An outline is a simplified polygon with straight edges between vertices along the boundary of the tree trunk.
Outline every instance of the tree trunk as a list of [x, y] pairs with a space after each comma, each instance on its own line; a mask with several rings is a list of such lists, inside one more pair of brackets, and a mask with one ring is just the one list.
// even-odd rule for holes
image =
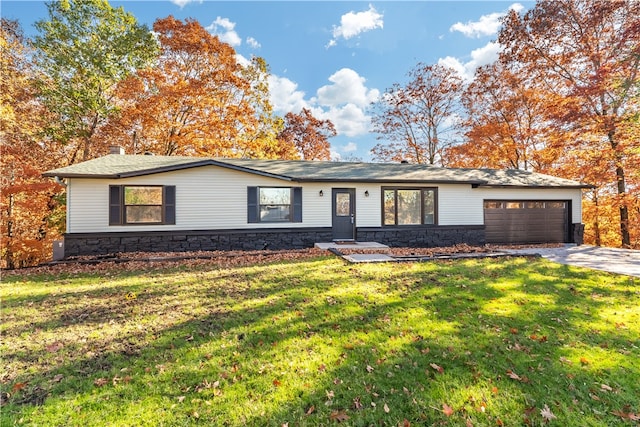
[[[616, 173], [617, 193], [620, 198], [619, 214], [620, 216], [620, 225], [621, 241], [622, 247], [627, 248], [631, 247], [630, 234], [628, 226], [629, 218], [626, 195], [626, 187], [625, 174], [619, 154], [616, 154]], [[615, 138], [613, 131], [609, 131], [608, 137], [611, 147], [615, 153], [617, 153], [618, 144]]]
[[631, 246], [629, 227], [629, 217], [626, 196], [626, 190], [624, 169], [620, 166], [616, 166], [616, 171], [617, 185], [618, 195], [621, 197], [619, 209], [620, 217], [620, 226], [622, 247], [630, 248]]

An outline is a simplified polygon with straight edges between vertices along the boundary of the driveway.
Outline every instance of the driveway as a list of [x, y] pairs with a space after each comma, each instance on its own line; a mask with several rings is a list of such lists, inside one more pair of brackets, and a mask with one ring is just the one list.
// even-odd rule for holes
[[578, 246], [574, 245], [565, 245], [564, 247], [554, 248], [542, 248], [508, 249], [503, 251], [515, 254], [538, 254], [545, 258], [555, 262], [567, 265], [583, 267], [631, 276], [640, 277], [640, 250], [633, 250], [582, 245]]

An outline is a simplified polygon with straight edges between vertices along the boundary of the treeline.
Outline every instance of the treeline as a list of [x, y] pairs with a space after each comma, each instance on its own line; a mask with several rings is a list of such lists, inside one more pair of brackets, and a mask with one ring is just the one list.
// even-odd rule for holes
[[583, 207], [586, 244], [640, 248], [640, 38], [640, 2], [632, 0], [544, 0], [523, 15], [511, 10], [503, 20], [497, 42], [500, 48], [499, 58], [495, 63], [478, 68], [471, 82], [464, 81], [454, 70], [440, 64], [419, 64], [408, 73], [408, 81], [390, 87], [375, 105], [374, 128], [382, 141], [372, 150], [375, 158], [383, 161], [407, 159], [413, 162], [459, 167], [490, 168], [516, 168], [551, 174], [591, 184], [596, 188], [586, 191]]
[[308, 109], [278, 117], [269, 102], [268, 66], [264, 58], [254, 57], [242, 64], [233, 48], [209, 33], [195, 20], [180, 21], [170, 16], [156, 21], [150, 30], [121, 8], [114, 8], [105, 0], [62, 0], [48, 3], [49, 19], [35, 23], [39, 34], [31, 40], [25, 38], [18, 22], [1, 19], [0, 37], [2, 86], [0, 91], [2, 136], [0, 221], [2, 267], [13, 268], [36, 264], [50, 258], [52, 240], [64, 233], [64, 188], [60, 184], [41, 178], [41, 172], [107, 154], [114, 141], [130, 154], [186, 155], [195, 156], [330, 160], [329, 139], [337, 133], [331, 121], [316, 119]]
[[[150, 30], [121, 8], [112, 8], [107, 0], [62, 0], [48, 3], [49, 19], [36, 23], [37, 37], [26, 39], [17, 21], [0, 20], [0, 85], [1, 175], [0, 222], [2, 267], [14, 268], [39, 263], [50, 258], [52, 240], [64, 233], [64, 186], [41, 177], [43, 171], [104, 155], [115, 141], [129, 153], [322, 160], [329, 160], [329, 138], [337, 134], [331, 121], [316, 119], [308, 109], [278, 117], [269, 102], [268, 64], [259, 56], [240, 63], [234, 48], [211, 35], [195, 20], [180, 21], [170, 16], [156, 21]], [[473, 80], [465, 81], [452, 69], [436, 64], [417, 64], [408, 74], [408, 81], [392, 85], [372, 107], [373, 129], [381, 141], [371, 152], [380, 161], [402, 160], [447, 166], [528, 169], [586, 182], [596, 187], [585, 194], [584, 215], [587, 243], [640, 248], [640, 125], [639, 120], [640, 2], [632, 0], [546, 0], [522, 15], [512, 10], [505, 18], [499, 35], [500, 59], [476, 70]]]

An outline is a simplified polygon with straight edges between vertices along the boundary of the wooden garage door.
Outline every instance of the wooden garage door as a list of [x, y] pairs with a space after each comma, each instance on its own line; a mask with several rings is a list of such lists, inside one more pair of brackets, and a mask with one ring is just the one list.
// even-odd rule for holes
[[561, 243], [566, 241], [567, 237], [568, 209], [568, 202], [562, 201], [506, 201], [494, 200], [484, 202], [484, 216], [486, 239], [487, 243]]

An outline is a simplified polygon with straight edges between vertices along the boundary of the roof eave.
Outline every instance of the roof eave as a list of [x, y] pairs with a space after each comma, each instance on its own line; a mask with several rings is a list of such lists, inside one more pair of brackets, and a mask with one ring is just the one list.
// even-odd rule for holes
[[53, 178], [57, 177], [62, 178], [89, 178], [106, 179], [110, 179], [119, 178], [120, 176], [116, 174], [94, 174], [72, 173], [64, 173], [46, 172], [41, 175], [44, 177], [49, 177]]
[[518, 188], [523, 189], [527, 188], [534, 189], [575, 189], [596, 188], [593, 186], [585, 184], [571, 185], [534, 185], [536, 184], [528, 185], [521, 185], [499, 184], [483, 184], [476, 187], [483, 188]]
[[378, 183], [391, 184], [395, 183], [410, 184], [447, 184], [470, 185], [481, 185], [486, 183], [486, 181], [464, 181], [442, 180], [408, 179], [396, 178], [383, 179], [375, 178], [364, 179], [350, 178], [312, 178], [306, 177], [304, 178], [292, 178], [293, 181], [304, 183], [305, 182], [318, 182], [329, 183], [340, 182], [363, 183]]

